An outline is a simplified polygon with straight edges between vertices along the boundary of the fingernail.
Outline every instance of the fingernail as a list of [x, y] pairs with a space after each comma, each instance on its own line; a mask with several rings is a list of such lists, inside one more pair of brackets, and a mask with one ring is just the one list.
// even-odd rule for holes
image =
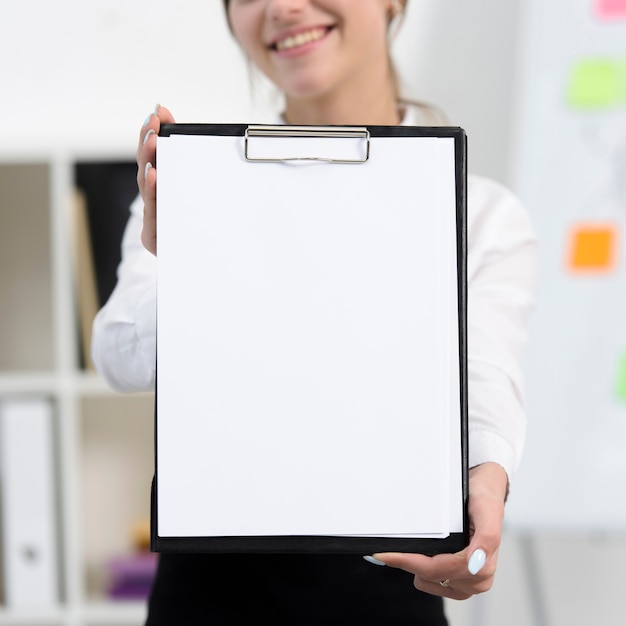
[[150, 113], [145, 119], [143, 126], [144, 128], [150, 123], [153, 113]]
[[155, 133], [154, 129], [149, 129], [144, 138], [143, 143], [145, 145], [151, 135], [155, 134]]
[[158, 102], [155, 106], [153, 113], [154, 115], [158, 115], [159, 110], [161, 106]]
[[380, 566], [386, 566], [386, 563], [378, 559], [377, 559], [370, 555], [363, 556], [363, 558], [370, 563]]
[[481, 549], [476, 549], [472, 554], [468, 562], [468, 570], [470, 574], [475, 575], [480, 571], [485, 564], [486, 560], [486, 553]]
[[152, 168], [153, 167], [151, 163], [149, 162], [147, 162], [144, 171], [144, 180], [147, 179], [148, 174], [149, 172]]

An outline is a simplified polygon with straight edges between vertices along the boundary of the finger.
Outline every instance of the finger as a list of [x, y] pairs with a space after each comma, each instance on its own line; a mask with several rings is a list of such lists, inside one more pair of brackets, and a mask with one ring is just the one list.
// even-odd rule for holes
[[[375, 554], [374, 558], [391, 567], [400, 568], [414, 575], [414, 584], [417, 589], [446, 597], [457, 599], [463, 599], [488, 590], [493, 584], [497, 559], [497, 553], [492, 556], [487, 566], [487, 554], [479, 550], [470, 553], [467, 549], [454, 554], [442, 554], [431, 557], [425, 555], [404, 553], [393, 553]], [[442, 588], [441, 581], [449, 581], [446, 586]], [[476, 573], [470, 572], [470, 563]]]
[[173, 116], [167, 108], [157, 104], [155, 108], [145, 120], [140, 133], [136, 157], [138, 166], [137, 175], [137, 182], [140, 193], [145, 201], [152, 190], [145, 190], [146, 168], [149, 162], [154, 168], [156, 165], [156, 140], [162, 123], [174, 123], [175, 121]]
[[492, 585], [496, 569], [504, 516], [504, 504], [508, 481], [506, 474], [500, 466], [492, 463], [486, 463], [470, 470], [470, 495], [468, 507], [471, 537], [469, 546], [464, 552], [467, 559], [467, 568], [470, 575], [478, 578], [473, 584], [489, 587]]
[[478, 548], [473, 550], [468, 561], [468, 570], [471, 575], [477, 575], [484, 568], [487, 558], [487, 554], [482, 548]]
[[146, 166], [144, 175], [145, 179], [144, 189], [143, 193], [144, 205], [143, 224], [141, 236], [142, 243], [147, 250], [156, 255], [157, 251], [157, 241], [156, 237], [157, 221], [156, 198], [156, 170], [149, 161]]
[[146, 167], [148, 163], [152, 164], [153, 168], [156, 164], [156, 147], [157, 131], [151, 128], [144, 134], [143, 144], [138, 151], [137, 164], [138, 162], [138, 173], [142, 175], [139, 181], [141, 187], [145, 181]]
[[157, 104], [154, 109], [146, 118], [139, 132], [137, 152], [137, 161], [139, 161], [140, 153], [145, 142], [146, 135], [152, 131], [158, 133], [160, 126], [160, 119], [158, 113], [161, 106]]
[[144, 203], [156, 202], [156, 172], [154, 165], [156, 158], [156, 135], [146, 135], [147, 141], [139, 155], [137, 161], [137, 181], [138, 189]]
[[467, 561], [467, 570], [471, 576], [490, 577], [495, 576], [498, 552], [501, 540], [503, 508], [502, 504], [492, 498], [477, 496], [470, 503], [470, 518], [472, 522], [473, 533], [469, 545], [463, 553]]
[[156, 171], [151, 162], [147, 162], [144, 171], [144, 193], [143, 195], [144, 203], [156, 205]]
[[422, 592], [455, 600], [465, 600], [475, 595], [475, 593], [467, 590], [455, 587], [455, 581], [449, 581], [445, 586], [440, 583], [442, 582], [422, 581], [415, 576], [414, 583], [415, 588]]
[[374, 557], [392, 567], [399, 568], [411, 573], [425, 581], [437, 582], [441, 580], [467, 577], [467, 561], [463, 552], [454, 554], [440, 554], [432, 557], [420, 554], [404, 553], [393, 553], [375, 554]]
[[136, 157], [138, 162], [144, 145], [146, 144], [146, 136], [154, 134], [158, 135], [162, 124], [176, 123], [172, 114], [167, 107], [157, 104], [154, 109], [146, 118], [140, 130]]
[[140, 132], [139, 141], [136, 154], [136, 159], [138, 167], [137, 172], [137, 184], [140, 193], [145, 203], [146, 197], [146, 192], [145, 183], [148, 163], [154, 166], [156, 158], [156, 138], [160, 124], [158, 116], [153, 112], [146, 119]]
[[[459, 558], [455, 563], [455, 567], [446, 568], [445, 564], [440, 567], [430, 569], [426, 574], [416, 573], [414, 579], [414, 584], [417, 589], [430, 593], [454, 599], [466, 599], [476, 594], [483, 593], [490, 589], [493, 585], [495, 570], [486, 572], [481, 575], [472, 575], [465, 566], [459, 564], [465, 562], [465, 558]], [[462, 557], [461, 552], [457, 556]]]
[[157, 105], [156, 111], [156, 115], [158, 118], [160, 124], [166, 124], [175, 123], [175, 120], [172, 114], [167, 107], [161, 105]]
[[[415, 588], [426, 593], [456, 600], [464, 600], [479, 592], [483, 581], [478, 581], [469, 575], [466, 566], [466, 559], [463, 553], [440, 555], [429, 557], [424, 555], [401, 553], [386, 553], [373, 555], [378, 559], [393, 567], [397, 567], [414, 574], [414, 583]], [[445, 580], [445, 585], [441, 584]]]

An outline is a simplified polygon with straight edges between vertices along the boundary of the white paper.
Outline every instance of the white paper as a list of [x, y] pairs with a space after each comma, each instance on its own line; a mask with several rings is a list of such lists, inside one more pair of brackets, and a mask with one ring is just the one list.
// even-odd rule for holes
[[360, 165], [248, 163], [243, 157], [242, 137], [172, 135], [158, 141], [158, 365], [157, 418], [158, 532], [161, 537], [272, 535], [388, 535], [447, 536], [461, 519], [460, 462], [450, 445], [459, 442], [458, 380], [448, 371], [458, 366], [458, 341], [451, 293], [456, 294], [454, 177], [454, 140], [437, 138], [372, 138], [370, 161]]

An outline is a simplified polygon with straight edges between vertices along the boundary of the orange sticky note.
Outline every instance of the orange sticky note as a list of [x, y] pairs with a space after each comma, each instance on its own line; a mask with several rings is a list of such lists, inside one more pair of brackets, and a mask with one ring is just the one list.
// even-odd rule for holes
[[602, 273], [611, 271], [615, 268], [617, 253], [618, 229], [616, 225], [609, 223], [594, 223], [590, 224], [577, 224], [571, 231], [568, 251], [567, 264], [569, 271], [576, 273], [587, 273], [591, 272]]
[[595, 0], [595, 11], [597, 16], [604, 20], [615, 20], [626, 19], [626, 0]]

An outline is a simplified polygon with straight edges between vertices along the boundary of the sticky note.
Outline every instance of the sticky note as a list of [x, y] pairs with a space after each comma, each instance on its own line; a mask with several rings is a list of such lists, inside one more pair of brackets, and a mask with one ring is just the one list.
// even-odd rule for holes
[[609, 223], [578, 224], [571, 230], [567, 254], [567, 267], [573, 273], [607, 273], [614, 269], [617, 257], [618, 235], [618, 229], [616, 225]]
[[604, 20], [617, 20], [626, 19], [626, 0], [595, 0], [595, 12], [596, 16]]
[[621, 64], [610, 58], [596, 58], [579, 61], [574, 67], [570, 76], [568, 92], [568, 100], [570, 105], [577, 109], [598, 109], [607, 108], [618, 104], [622, 97], [622, 88], [621, 81], [626, 73], [621, 71]]
[[616, 394], [619, 400], [626, 402], [626, 352], [624, 352], [618, 361], [617, 373], [616, 388]]

